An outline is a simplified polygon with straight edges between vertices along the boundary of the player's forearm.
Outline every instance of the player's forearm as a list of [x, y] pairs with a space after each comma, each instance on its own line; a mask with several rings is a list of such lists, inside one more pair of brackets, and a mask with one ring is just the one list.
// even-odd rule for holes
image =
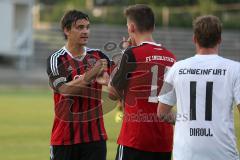
[[89, 84], [90, 84], [92, 80], [94, 80], [99, 73], [99, 69], [97, 67], [93, 67], [92, 69], [88, 71], [83, 75], [79, 78], [71, 81], [64, 84], [60, 87], [59, 87], [58, 91], [62, 94], [73, 95], [82, 95], [83, 91], [87, 89]]
[[176, 113], [171, 111], [170, 113], [166, 114], [161, 114], [158, 116], [160, 119], [162, 121], [170, 123], [174, 125], [176, 121]]
[[88, 83], [82, 79], [78, 79], [74, 80], [64, 84], [58, 88], [58, 92], [62, 94], [70, 95], [74, 96], [81, 95], [86, 88], [87, 90], [87, 87]]
[[165, 116], [163, 120], [164, 120], [164, 121], [172, 124], [175, 125], [176, 119], [176, 113], [172, 111], [168, 114], [166, 115]]
[[93, 67], [91, 70], [87, 71], [84, 75], [84, 79], [85, 81], [90, 83], [92, 80], [96, 78], [98, 74], [101, 74], [99, 73], [100, 69], [96, 67]]
[[120, 97], [117, 92], [115, 88], [110, 85], [109, 84], [108, 89], [109, 93], [108, 96], [110, 99], [115, 101], [120, 99]]
[[175, 124], [176, 118], [176, 113], [172, 112], [171, 110], [173, 106], [172, 106], [165, 104], [164, 104], [160, 102], [158, 106], [157, 112], [157, 116], [161, 119], [160, 120], [173, 124]]

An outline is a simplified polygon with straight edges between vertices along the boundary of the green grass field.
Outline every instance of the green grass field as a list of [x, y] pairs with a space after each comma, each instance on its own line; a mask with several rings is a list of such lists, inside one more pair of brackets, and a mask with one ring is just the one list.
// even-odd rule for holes
[[[0, 89], [0, 110], [1, 114], [0, 119], [0, 160], [44, 160], [49, 159], [49, 138], [51, 130], [53, 117], [53, 105], [52, 96], [51, 92], [47, 89], [26, 90], [20, 89], [10, 89], [12, 90]], [[104, 116], [105, 120], [105, 126], [107, 130], [109, 138], [107, 145], [108, 145], [108, 160], [113, 160], [115, 156], [117, 146], [116, 141], [119, 131], [120, 127], [120, 123], [115, 123], [114, 119], [116, 111], [115, 109]], [[240, 150], [240, 118], [235, 109], [235, 120], [237, 120], [237, 123], [235, 123], [238, 140], [238, 147]], [[114, 106], [114, 103], [105, 98], [105, 104], [109, 105], [108, 107]]]

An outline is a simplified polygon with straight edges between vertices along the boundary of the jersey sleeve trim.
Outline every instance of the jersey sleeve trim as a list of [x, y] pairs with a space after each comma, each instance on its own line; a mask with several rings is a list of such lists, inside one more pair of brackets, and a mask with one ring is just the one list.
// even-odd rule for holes
[[172, 90], [165, 94], [161, 95], [158, 96], [158, 101], [162, 103], [166, 104], [170, 106], [174, 106], [176, 103], [177, 99], [176, 98], [176, 94], [174, 89], [172, 89]]
[[66, 77], [61, 77], [57, 78], [57, 79], [53, 81], [53, 87], [55, 88], [59, 88], [62, 84], [66, 83], [67, 80]]
[[61, 56], [65, 54], [65, 50], [64, 49], [60, 49], [60, 50], [56, 52], [50, 56], [49, 57], [47, 61], [47, 72], [49, 79], [49, 84], [54, 90], [57, 89], [63, 84], [67, 82], [66, 74], [65, 69], [65, 65], [64, 67], [63, 60], [62, 61]]
[[66, 50], [62, 49], [52, 55], [50, 58], [50, 63], [49, 61], [50, 65], [51, 73], [54, 77], [55, 76], [59, 75], [58, 64], [58, 58], [66, 52], [64, 51]]

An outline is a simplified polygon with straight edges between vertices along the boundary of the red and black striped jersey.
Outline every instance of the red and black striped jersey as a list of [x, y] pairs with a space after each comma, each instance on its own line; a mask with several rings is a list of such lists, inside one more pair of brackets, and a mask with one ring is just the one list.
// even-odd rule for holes
[[169, 51], [159, 44], [148, 42], [141, 43], [141, 45], [127, 49], [124, 53], [118, 70], [112, 80], [111, 84], [122, 97], [124, 106], [124, 114], [122, 126], [118, 141], [120, 145], [131, 147], [144, 151], [155, 152], [168, 152], [172, 151], [173, 141], [173, 127], [171, 124], [160, 121], [157, 116], [158, 95], [161, 89], [166, 69], [172, 66], [176, 60], [175, 56]]
[[102, 85], [98, 84], [94, 79], [84, 90], [84, 92], [78, 95], [66, 95], [58, 93], [58, 88], [65, 83], [69, 82], [81, 76], [88, 70], [95, 65], [96, 61], [104, 58], [108, 60], [110, 67], [110, 62], [107, 56], [99, 50], [86, 48], [84, 54], [79, 57], [73, 57], [71, 53], [64, 47], [58, 51], [51, 55], [49, 57], [47, 61], [47, 72], [49, 77], [49, 81], [50, 85], [53, 89], [54, 93], [54, 102], [55, 114], [51, 137], [51, 145], [67, 145], [97, 141], [102, 140], [106, 140], [107, 136], [104, 125], [101, 99], [101, 95]]

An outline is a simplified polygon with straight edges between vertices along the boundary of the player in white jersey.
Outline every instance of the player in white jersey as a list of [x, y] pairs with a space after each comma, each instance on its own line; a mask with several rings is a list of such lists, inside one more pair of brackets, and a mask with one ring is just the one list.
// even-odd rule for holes
[[175, 63], [168, 73], [165, 80], [164, 88], [159, 96], [158, 116], [164, 120], [167, 120], [167, 116], [171, 115], [171, 108], [175, 105], [177, 106], [177, 110], [175, 127], [173, 157], [174, 160], [239, 160], [239, 157], [236, 145], [236, 139], [234, 131], [233, 106], [237, 106], [240, 113], [240, 63], [219, 56], [218, 53], [219, 46], [221, 42], [221, 21], [216, 17], [210, 15], [199, 17], [193, 22], [194, 32], [193, 40], [195, 44], [197, 54], [190, 58]]

